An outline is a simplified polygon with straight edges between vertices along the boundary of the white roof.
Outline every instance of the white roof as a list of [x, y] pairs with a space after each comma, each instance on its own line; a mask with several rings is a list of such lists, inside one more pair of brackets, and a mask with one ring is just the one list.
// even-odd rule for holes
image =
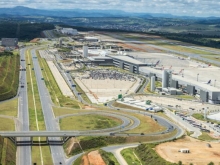
[[[209, 85], [208, 84], [204, 84], [191, 79], [187, 79], [179, 75], [172, 75], [172, 79], [175, 80], [177, 80], [179, 84], [185, 85], [189, 84], [187, 85], [192, 85], [199, 88], [200, 89], [211, 92], [220, 92], [220, 89], [217, 88]], [[140, 72], [147, 73], [155, 73], [158, 77], [162, 78], [162, 70], [157, 70], [153, 68], [147, 67], [140, 67], [139, 70]]]
[[122, 61], [135, 64], [137, 65], [146, 64], [135, 59], [128, 56], [108, 56], [114, 59], [122, 60]]

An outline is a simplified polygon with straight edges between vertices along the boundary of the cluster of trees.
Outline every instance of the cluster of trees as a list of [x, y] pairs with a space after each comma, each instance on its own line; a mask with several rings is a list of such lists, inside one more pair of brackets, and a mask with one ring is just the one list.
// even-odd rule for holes
[[0, 56], [12, 56], [13, 54], [14, 53], [7, 51], [3, 51], [5, 52], [0, 52]]
[[5, 23], [0, 23], [0, 38], [19, 38], [20, 41], [28, 41], [34, 38], [40, 37], [43, 30], [49, 30], [54, 29], [54, 25], [53, 24], [43, 23], [18, 23], [8, 22], [10, 23], [3, 22]]

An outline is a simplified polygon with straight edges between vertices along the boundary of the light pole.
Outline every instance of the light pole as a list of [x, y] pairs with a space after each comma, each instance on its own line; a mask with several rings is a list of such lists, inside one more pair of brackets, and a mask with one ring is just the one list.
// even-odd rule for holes
[[197, 83], [198, 81], [199, 72], [197, 75]]
[[215, 78], [214, 87], [216, 86], [216, 80]]

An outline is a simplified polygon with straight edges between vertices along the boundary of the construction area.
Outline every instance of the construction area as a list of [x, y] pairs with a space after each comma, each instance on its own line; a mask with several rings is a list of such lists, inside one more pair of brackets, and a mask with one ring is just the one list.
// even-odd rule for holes
[[117, 98], [119, 94], [125, 95], [133, 93], [137, 90], [140, 85], [141, 79], [132, 75], [125, 73], [121, 73], [116, 71], [108, 70], [96, 70], [92, 71], [88, 71], [83, 74], [84, 75], [78, 74], [72, 75], [75, 77], [75, 81], [86, 94], [91, 101], [91, 102], [99, 104], [99, 103], [103, 103]]
[[[219, 147], [220, 149], [220, 144], [216, 142], [209, 142], [209, 143], [191, 138], [192, 137], [186, 137], [183, 139], [181, 139], [174, 142], [170, 142], [159, 144], [155, 149], [156, 151], [161, 157], [170, 162], [177, 163], [181, 160], [184, 165], [190, 165], [188, 164], [193, 163], [193, 165], [206, 165], [211, 162], [212, 162], [217, 165], [220, 161], [220, 154]], [[181, 149], [186, 149], [190, 152], [189, 153], [185, 153], [181, 152], [180, 153]]]

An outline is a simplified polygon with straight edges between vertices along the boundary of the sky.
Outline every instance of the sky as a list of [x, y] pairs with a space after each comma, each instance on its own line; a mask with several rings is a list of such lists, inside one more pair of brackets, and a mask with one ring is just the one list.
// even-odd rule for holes
[[73, 9], [77, 8], [82, 9], [113, 9], [136, 13], [167, 13], [175, 15], [179, 15], [196, 16], [200, 17], [215, 16], [220, 16], [220, 0], [0, 0], [0, 8], [20, 6], [24, 6], [33, 8], [42, 9]]

